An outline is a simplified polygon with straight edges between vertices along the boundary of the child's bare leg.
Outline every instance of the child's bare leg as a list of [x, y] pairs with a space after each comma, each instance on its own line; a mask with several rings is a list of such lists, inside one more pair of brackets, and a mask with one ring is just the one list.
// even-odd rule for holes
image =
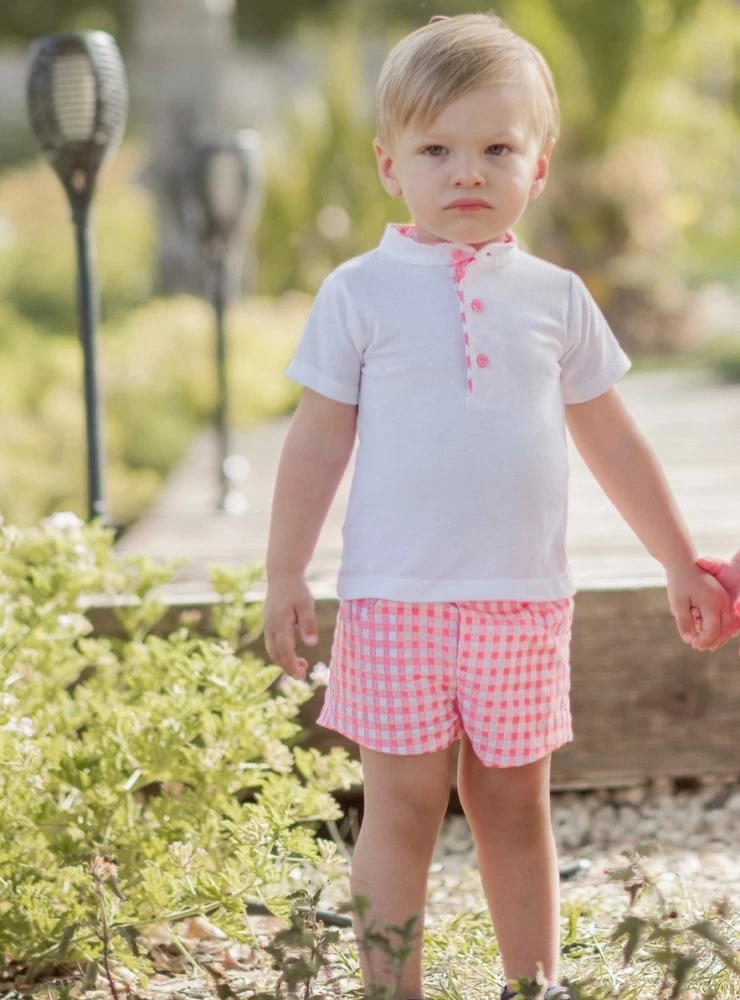
[[463, 733], [458, 764], [458, 793], [475, 840], [480, 874], [501, 954], [507, 982], [518, 976], [535, 977], [538, 960], [549, 982], [558, 982], [559, 934], [559, 873], [550, 817], [550, 755], [528, 765], [503, 769], [484, 766], [474, 753], [467, 736]]
[[386, 935], [395, 949], [401, 944], [398, 936], [387, 930], [388, 925], [402, 926], [415, 914], [420, 914], [411, 953], [404, 964], [396, 996], [400, 999], [423, 996], [421, 962], [424, 913], [429, 870], [440, 827], [449, 801], [453, 745], [441, 751], [413, 756], [390, 755], [360, 747], [364, 784], [364, 813], [360, 833], [352, 856], [350, 887], [353, 896], [367, 896], [370, 906], [362, 921], [353, 913], [353, 921], [365, 990], [394, 982], [393, 964], [375, 944], [364, 953], [361, 940], [365, 929], [374, 922], [376, 931]]

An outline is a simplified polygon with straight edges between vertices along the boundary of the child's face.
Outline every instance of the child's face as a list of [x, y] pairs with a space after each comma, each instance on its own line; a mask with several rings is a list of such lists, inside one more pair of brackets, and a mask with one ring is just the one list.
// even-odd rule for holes
[[399, 134], [392, 148], [384, 148], [377, 138], [374, 145], [382, 184], [391, 196], [404, 198], [417, 228], [417, 238], [426, 242], [450, 241], [477, 246], [502, 237], [523, 213], [530, 199], [540, 195], [547, 177], [551, 149], [541, 151], [529, 88], [524, 84], [495, 84], [469, 93], [446, 106], [434, 121], [425, 130], [413, 124]]

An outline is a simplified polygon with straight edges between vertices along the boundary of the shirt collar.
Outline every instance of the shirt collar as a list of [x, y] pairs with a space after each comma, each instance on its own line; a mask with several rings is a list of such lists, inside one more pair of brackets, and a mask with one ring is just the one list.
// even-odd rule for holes
[[418, 242], [412, 235], [414, 229], [413, 225], [404, 225], [388, 224], [379, 245], [381, 251], [398, 260], [428, 266], [453, 266], [463, 261], [474, 260], [488, 267], [496, 267], [505, 266], [513, 262], [517, 255], [518, 245], [513, 232], [508, 231], [504, 241], [491, 242], [477, 250], [468, 244], [448, 242], [430, 244]]

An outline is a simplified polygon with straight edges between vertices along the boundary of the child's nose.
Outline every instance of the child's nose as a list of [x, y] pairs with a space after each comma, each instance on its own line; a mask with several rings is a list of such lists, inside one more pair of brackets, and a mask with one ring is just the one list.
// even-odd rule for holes
[[469, 161], [460, 161], [454, 166], [452, 181], [453, 185], [459, 187], [471, 187], [480, 186], [486, 182], [481, 169], [475, 162]]

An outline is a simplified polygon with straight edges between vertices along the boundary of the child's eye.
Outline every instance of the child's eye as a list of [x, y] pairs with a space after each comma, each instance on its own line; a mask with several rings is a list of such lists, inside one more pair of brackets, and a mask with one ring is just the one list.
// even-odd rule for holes
[[508, 146], [501, 144], [495, 144], [488, 147], [487, 152], [493, 152], [494, 155], [499, 156], [504, 155], [509, 152], [510, 152], [510, 148]]
[[434, 157], [442, 155], [446, 150], [445, 146], [437, 145], [431, 145], [424, 148], [423, 153]]

